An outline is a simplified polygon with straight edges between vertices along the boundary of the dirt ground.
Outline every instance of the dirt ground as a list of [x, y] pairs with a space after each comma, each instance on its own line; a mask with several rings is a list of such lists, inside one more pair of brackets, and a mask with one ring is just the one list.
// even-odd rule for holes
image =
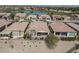
[[68, 51], [70, 49], [75, 45], [74, 41], [60, 41], [58, 42], [56, 47], [53, 49], [49, 49], [46, 45], [44, 41], [45, 40], [25, 40], [21, 38], [22, 39], [18, 39], [4, 40], [0, 40], [0, 53], [54, 53], [52, 52], [57, 53], [64, 53]]

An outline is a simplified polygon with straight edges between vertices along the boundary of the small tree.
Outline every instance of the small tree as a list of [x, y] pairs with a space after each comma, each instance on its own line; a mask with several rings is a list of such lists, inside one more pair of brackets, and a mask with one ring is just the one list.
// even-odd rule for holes
[[14, 45], [11, 45], [11, 48], [14, 48]]
[[48, 34], [45, 40], [45, 44], [46, 42], [47, 47], [51, 48], [51, 49], [55, 47], [53, 46], [56, 46], [57, 41], [58, 43], [59, 38], [54, 35], [50, 33], [49, 36]]
[[5, 41], [5, 44], [7, 44], [7, 41]]
[[22, 38], [26, 39], [30, 37], [29, 33], [24, 34], [24, 37]]
[[13, 13], [11, 13], [11, 18], [14, 19], [15, 14]]

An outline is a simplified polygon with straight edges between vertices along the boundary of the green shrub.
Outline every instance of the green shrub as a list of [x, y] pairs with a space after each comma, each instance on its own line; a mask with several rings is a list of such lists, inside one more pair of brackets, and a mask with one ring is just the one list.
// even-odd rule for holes
[[77, 37], [78, 42], [79, 41], [79, 37]]
[[45, 44], [46, 42], [47, 47], [52, 48], [50, 49], [55, 48], [53, 47], [57, 45], [56, 44], [59, 40], [59, 38], [50, 33], [49, 36], [48, 34], [45, 40]]
[[14, 48], [14, 45], [11, 45], [11, 48]]
[[7, 44], [7, 41], [5, 41], [5, 44]]
[[61, 40], [66, 41], [72, 41], [76, 40], [76, 37], [72, 38], [70, 37], [66, 37], [68, 38], [61, 38]]
[[23, 35], [25, 36], [22, 38], [26, 39], [30, 37], [31, 36], [27, 33]]

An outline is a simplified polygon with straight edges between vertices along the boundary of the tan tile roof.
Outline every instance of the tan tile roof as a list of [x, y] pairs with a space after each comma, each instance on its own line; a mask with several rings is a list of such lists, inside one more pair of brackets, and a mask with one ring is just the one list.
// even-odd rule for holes
[[0, 13], [0, 16], [2, 16], [6, 14], [7, 13]]
[[79, 31], [79, 24], [69, 23], [67, 23], [68, 25], [72, 27], [78, 31]]
[[49, 31], [47, 24], [47, 23], [40, 21], [34, 21], [36, 22], [32, 22], [29, 27], [28, 30], [29, 31], [30, 30], [43, 31]]
[[29, 15], [28, 14], [27, 19], [31, 17], [33, 18], [37, 18], [37, 15]]
[[49, 17], [50, 19], [50, 15], [42, 14], [44, 15], [39, 15], [39, 17], [47, 17], [45, 18]]
[[11, 15], [11, 13], [0, 13], [0, 16], [7, 17]]
[[0, 27], [4, 26], [4, 22], [3, 24], [0, 20]]
[[26, 17], [26, 14], [24, 13], [18, 13], [14, 16], [17, 17]]
[[11, 13], [7, 13], [2, 17], [7, 17], [11, 15]]
[[63, 16], [61, 15], [52, 15], [53, 18], [61, 18]]
[[12, 22], [7, 21], [4, 19], [0, 19], [0, 27], [6, 25], [10, 24]]
[[16, 22], [14, 23], [10, 26], [7, 28], [6, 27], [6, 31], [24, 31], [28, 24], [27, 22], [23, 22], [19, 23], [20, 22]]
[[62, 17], [66, 19], [68, 19], [72, 18], [66, 15], [52, 15], [52, 18], [62, 18]]
[[53, 30], [53, 31], [58, 32], [77, 32], [65, 24], [63, 23], [53, 23], [51, 24], [50, 25]]

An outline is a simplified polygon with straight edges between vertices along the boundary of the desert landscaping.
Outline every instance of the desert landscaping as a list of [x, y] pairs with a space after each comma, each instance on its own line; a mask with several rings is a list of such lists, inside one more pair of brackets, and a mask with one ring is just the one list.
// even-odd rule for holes
[[68, 42], [70, 41], [62, 41], [64, 42], [60, 41], [58, 42], [55, 48], [51, 49], [50, 49], [46, 46], [45, 41], [41, 40], [25, 40], [21, 38], [20, 39], [8, 40], [0, 40], [0, 52], [2, 52], [7, 53], [5, 52], [9, 53], [12, 52], [13, 53], [17, 52], [18, 53], [26, 53], [24, 52], [33, 53], [50, 53], [48, 52], [53, 53], [51, 52], [60, 53], [65, 53], [66, 52], [75, 46], [75, 42], [73, 41]]

